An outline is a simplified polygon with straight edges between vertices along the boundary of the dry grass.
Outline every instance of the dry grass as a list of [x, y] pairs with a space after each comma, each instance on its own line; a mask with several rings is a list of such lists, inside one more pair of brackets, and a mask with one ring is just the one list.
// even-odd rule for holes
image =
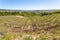
[[[30, 17], [16, 16], [0, 16], [0, 33], [1, 31], [0, 35], [1, 35], [0, 39], [3, 40], [25, 40], [26, 37], [26, 40], [29, 39], [30, 40], [34, 39], [32, 40], [60, 40], [60, 14], [52, 14], [54, 15], [40, 16], [34, 16]], [[30, 37], [33, 39], [28, 38]], [[7, 36], [6, 37], [6, 35], [7, 35]]]

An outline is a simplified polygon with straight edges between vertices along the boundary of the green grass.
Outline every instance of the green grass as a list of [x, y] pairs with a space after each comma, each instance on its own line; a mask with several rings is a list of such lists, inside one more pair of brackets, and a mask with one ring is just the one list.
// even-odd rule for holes
[[32, 40], [34, 39], [30, 37], [26, 37], [22, 40]]

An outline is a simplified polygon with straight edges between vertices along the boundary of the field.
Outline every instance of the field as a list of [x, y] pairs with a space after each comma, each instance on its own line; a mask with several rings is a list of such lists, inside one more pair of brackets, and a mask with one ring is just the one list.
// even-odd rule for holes
[[[46, 14], [48, 13], [42, 14], [44, 13], [40, 14], [39, 13], [37, 14], [32, 13], [34, 14], [30, 14], [28, 11], [27, 13], [25, 12], [23, 13], [18, 14], [20, 15], [16, 14], [11, 14], [13, 15], [9, 14], [10, 15], [6, 14], [2, 14], [2, 16], [0, 13], [0, 40], [60, 40], [60, 16], [59, 12], [57, 13], [50, 13]], [[25, 14], [24, 15], [24, 13], [25, 13]], [[29, 14], [28, 15], [28, 13], [29, 13]]]

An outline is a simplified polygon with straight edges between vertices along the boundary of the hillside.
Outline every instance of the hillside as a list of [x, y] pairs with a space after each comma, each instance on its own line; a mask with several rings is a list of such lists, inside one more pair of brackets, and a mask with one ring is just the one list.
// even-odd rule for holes
[[21, 12], [17, 12], [13, 11], [15, 12], [12, 12], [8, 11], [10, 12], [4, 11], [6, 12], [0, 12], [0, 40], [60, 40], [60, 11], [55, 11], [49, 12], [51, 11], [47, 12], [41, 12], [43, 13], [39, 12], [24, 12], [26, 11]]

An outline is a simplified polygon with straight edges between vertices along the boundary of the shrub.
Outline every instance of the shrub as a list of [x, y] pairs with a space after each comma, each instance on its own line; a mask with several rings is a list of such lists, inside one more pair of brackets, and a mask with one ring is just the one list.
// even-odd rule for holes
[[15, 38], [15, 35], [13, 34], [5, 34], [3, 38], [5, 40], [10, 40]]
[[53, 40], [57, 40], [57, 38], [53, 38]]
[[46, 38], [36, 38], [36, 40], [46, 40]]
[[22, 40], [33, 40], [33, 38], [31, 37], [26, 37]]

